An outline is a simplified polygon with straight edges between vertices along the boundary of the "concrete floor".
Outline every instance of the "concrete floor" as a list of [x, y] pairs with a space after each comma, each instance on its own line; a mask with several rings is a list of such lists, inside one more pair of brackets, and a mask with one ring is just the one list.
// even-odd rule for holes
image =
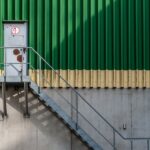
[[[31, 116], [28, 120], [23, 117], [24, 103], [23, 91], [21, 90], [17, 91], [13, 88], [9, 88], [7, 91], [7, 98], [8, 114], [8, 118], [3, 120], [0, 117], [0, 150], [87, 150], [87, 148], [78, 138], [71, 134], [71, 133], [61, 121], [56, 118], [54, 114], [53, 114], [46, 108], [30, 93], [29, 94], [29, 108]], [[0, 109], [2, 112], [2, 99], [0, 99]]]

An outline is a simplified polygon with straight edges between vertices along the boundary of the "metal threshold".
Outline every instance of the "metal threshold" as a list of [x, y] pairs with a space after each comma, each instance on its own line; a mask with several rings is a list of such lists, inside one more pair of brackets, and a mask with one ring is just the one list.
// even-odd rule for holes
[[[0, 82], [14, 83], [24, 82], [28, 82], [29, 83], [31, 81], [29, 76], [5, 76], [7, 77], [3, 76], [0, 76]], [[5, 80], [5, 78], [6, 78], [6, 79]]]

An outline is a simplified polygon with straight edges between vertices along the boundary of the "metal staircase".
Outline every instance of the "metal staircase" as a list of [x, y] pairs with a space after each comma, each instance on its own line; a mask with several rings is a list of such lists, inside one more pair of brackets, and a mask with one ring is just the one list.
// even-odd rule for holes
[[80, 126], [78, 126], [76, 122], [72, 120], [72, 118], [65, 113], [61, 108], [61, 107], [56, 104], [50, 97], [43, 92], [38, 93], [38, 88], [37, 84], [36, 84], [32, 82], [31, 81], [30, 88], [34, 91], [32, 92], [36, 95], [38, 95], [39, 99], [44, 102], [46, 106], [50, 107], [51, 111], [55, 113], [57, 116], [59, 118], [65, 123], [70, 130], [74, 132], [74, 134], [80, 138], [89, 148], [96, 150], [102, 150], [101, 146], [96, 143]]
[[[51, 109], [51, 111], [55, 113], [57, 117], [61, 119], [71, 131], [83, 141], [90, 149], [97, 150], [124, 150], [124, 149], [119, 147], [118, 142], [118, 141], [122, 140], [127, 145], [125, 149], [131, 150], [134, 150], [134, 144], [138, 141], [145, 141], [146, 145], [146, 150], [149, 150], [149, 144], [150, 138], [126, 138], [119, 133], [104, 117], [100, 114], [98, 110], [97, 110], [75, 89], [49, 64], [41, 55], [31, 47], [27, 47], [23, 49], [29, 50], [37, 56], [38, 66], [39, 70], [37, 72], [39, 77], [38, 79], [39, 83], [35, 83], [30, 76], [30, 75], [24, 77], [24, 76], [19, 77], [14, 79], [13, 80], [11, 76], [6, 78], [5, 74], [0, 78], [0, 82], [2, 82], [3, 88], [4, 110], [4, 114], [7, 115], [5, 92], [5, 84], [8, 82], [16, 81], [17, 82], [24, 82], [26, 105], [26, 112], [28, 115], [28, 107], [27, 100], [28, 100], [27, 96], [28, 84], [33, 93], [37, 96], [38, 96], [39, 100], [43, 102], [44, 104], [45, 105]], [[46, 68], [49, 68], [61, 81], [61, 82], [65, 83], [68, 88], [75, 96], [75, 101], [74, 99], [75, 104], [72, 103], [71, 99], [66, 96], [62, 95], [60, 99], [53, 98], [50, 94], [46, 92], [46, 89], [42, 87], [41, 82], [45, 82], [50, 85], [49, 82], [46, 77], [40, 70], [42, 69], [42, 65], [46, 66]], [[103, 132], [98, 126], [91, 122], [90, 118], [84, 114], [81, 108], [80, 103], [81, 103], [86, 106], [87, 109], [95, 118], [98, 121], [109, 130], [109, 134], [106, 134], [104, 130]], [[29, 62], [27, 64], [31, 70], [35, 70], [35, 66]], [[4, 50], [9, 47], [7, 47], [2, 47], [0, 48]], [[2, 63], [0, 63], [5, 66], [10, 64]], [[70, 109], [69, 114], [66, 109]], [[88, 128], [84, 127], [85, 123]]]

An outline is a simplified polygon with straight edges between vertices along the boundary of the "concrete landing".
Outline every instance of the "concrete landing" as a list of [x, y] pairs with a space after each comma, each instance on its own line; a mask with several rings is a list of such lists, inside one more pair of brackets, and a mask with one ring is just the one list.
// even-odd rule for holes
[[[21, 76], [6, 76], [6, 82], [9, 83], [13, 83], [26, 82], [30, 82], [30, 77], [28, 76], [22, 76], [22, 79]], [[5, 80], [4, 76], [0, 76], [0, 82], [5, 82]]]

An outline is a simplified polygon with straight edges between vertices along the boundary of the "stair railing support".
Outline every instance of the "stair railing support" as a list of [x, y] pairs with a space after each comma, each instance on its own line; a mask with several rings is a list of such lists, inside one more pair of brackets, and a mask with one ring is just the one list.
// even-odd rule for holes
[[22, 57], [21, 64], [21, 83], [23, 80], [23, 49], [21, 49], [21, 59]]
[[4, 47], [4, 82], [2, 84], [2, 90], [3, 104], [3, 110], [4, 116], [6, 116], [7, 118], [8, 113], [7, 115], [7, 110], [6, 97], [6, 50]]
[[42, 77], [41, 73], [42, 69], [41, 71], [42, 67], [41, 64], [42, 66], [41, 61], [41, 57], [39, 57], [39, 83], [38, 92], [40, 95], [41, 91], [41, 75]]
[[26, 82], [24, 82], [24, 89], [25, 103], [25, 111], [24, 116], [25, 118], [29, 118], [30, 116], [28, 106], [28, 83]]
[[78, 130], [78, 118], [79, 120], [78, 115], [78, 111], [79, 113], [78, 108], [78, 95], [76, 95], [76, 130]]
[[7, 116], [7, 110], [6, 97], [6, 82], [3, 82], [2, 85], [2, 90], [3, 104], [3, 110], [4, 116], [8, 117]]

